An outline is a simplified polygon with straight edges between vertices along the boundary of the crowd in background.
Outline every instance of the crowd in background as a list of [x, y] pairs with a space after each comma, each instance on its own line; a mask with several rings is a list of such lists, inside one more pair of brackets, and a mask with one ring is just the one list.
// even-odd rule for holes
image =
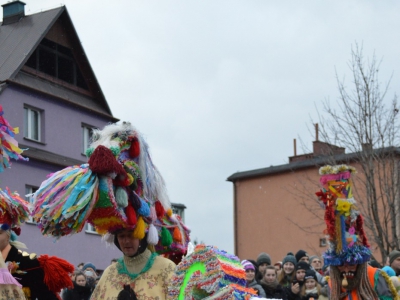
[[[61, 293], [62, 300], [86, 300], [90, 299], [90, 297], [99, 280], [100, 280], [101, 274], [93, 264], [89, 262], [85, 263], [81, 262], [77, 267], [75, 271], [71, 275], [71, 279], [73, 283], [73, 288], [64, 289]], [[118, 262], [116, 259], [112, 259], [111, 264]]]
[[[310, 256], [303, 250], [299, 250], [294, 254], [290, 252], [282, 260], [273, 264], [269, 255], [263, 252], [259, 254], [256, 260], [249, 259], [241, 261], [246, 273], [247, 287], [253, 288], [261, 298], [291, 300], [306, 300], [315, 299], [323, 300], [328, 299], [329, 289], [328, 283], [326, 279], [329, 274], [329, 267], [324, 266], [322, 257], [316, 256]], [[373, 260], [369, 262], [371, 266], [382, 269], [390, 276], [394, 285], [399, 292], [400, 288], [400, 281], [398, 276], [400, 275], [400, 251], [394, 250], [388, 256], [385, 267]]]

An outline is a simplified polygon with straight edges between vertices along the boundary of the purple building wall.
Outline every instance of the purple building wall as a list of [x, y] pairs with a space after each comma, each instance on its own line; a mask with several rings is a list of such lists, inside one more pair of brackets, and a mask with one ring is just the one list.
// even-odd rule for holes
[[[105, 126], [110, 120], [96, 115], [88, 111], [78, 110], [72, 105], [66, 104], [47, 96], [37, 93], [32, 93], [27, 90], [9, 86], [0, 93], [0, 103], [3, 107], [5, 117], [13, 127], [19, 127], [21, 132], [15, 136], [19, 143], [82, 161], [86, 161], [86, 157], [82, 153], [82, 123], [101, 128]], [[83, 231], [71, 237], [63, 237], [55, 243], [54, 238], [42, 236], [38, 227], [34, 224], [24, 224], [19, 240], [27, 245], [29, 253], [54, 255], [64, 258], [76, 266], [79, 262], [93, 262], [98, 269], [104, 269], [109, 265], [112, 258], [120, 257], [121, 253], [114, 245], [108, 248], [99, 235]], [[26, 185], [38, 187], [48, 174], [62, 169], [61, 167], [32, 160], [28, 162], [13, 161], [11, 168], [0, 174], [0, 188], [9, 187], [11, 191], [18, 191], [20, 195], [24, 197]], [[24, 103], [44, 110], [44, 144], [24, 139]]]

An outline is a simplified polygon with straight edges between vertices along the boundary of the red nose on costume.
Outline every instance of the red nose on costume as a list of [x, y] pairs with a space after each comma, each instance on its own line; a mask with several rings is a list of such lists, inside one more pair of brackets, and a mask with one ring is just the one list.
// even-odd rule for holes
[[121, 177], [125, 178], [127, 176], [126, 172], [122, 166], [122, 165], [118, 163], [113, 154], [112, 151], [104, 146], [100, 145], [95, 149], [93, 153], [90, 157], [88, 162], [90, 167], [91, 171], [99, 175], [107, 175], [113, 173], [117, 175], [122, 175]]

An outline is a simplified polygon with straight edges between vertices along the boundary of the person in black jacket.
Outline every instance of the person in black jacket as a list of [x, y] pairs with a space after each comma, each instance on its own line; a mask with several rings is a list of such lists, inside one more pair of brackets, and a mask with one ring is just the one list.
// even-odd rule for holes
[[84, 273], [79, 272], [76, 275], [73, 289], [67, 289], [63, 294], [62, 299], [65, 300], [87, 300], [90, 298], [91, 292], [91, 288], [87, 282], [87, 279]]
[[287, 299], [286, 294], [283, 289], [281, 285], [279, 285], [277, 278], [277, 272], [274, 266], [267, 266], [265, 270], [265, 272], [264, 276], [260, 282], [261, 285], [264, 290], [266, 295], [266, 299], [281, 299], [285, 300]]

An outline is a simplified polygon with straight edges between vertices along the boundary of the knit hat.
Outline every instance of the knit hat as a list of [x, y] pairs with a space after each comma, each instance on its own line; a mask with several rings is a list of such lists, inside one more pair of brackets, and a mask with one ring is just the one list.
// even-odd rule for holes
[[386, 266], [381, 269], [388, 274], [390, 276], [396, 276], [396, 274], [394, 270], [390, 266]]
[[297, 261], [298, 262], [299, 262], [301, 258], [306, 257], [308, 257], [308, 253], [307, 255], [306, 251], [302, 250], [300, 250], [296, 253], [295, 257]]
[[297, 261], [295, 257], [295, 256], [292, 255], [292, 253], [288, 253], [288, 255], [283, 258], [282, 262], [282, 266], [286, 264], [284, 263], [290, 262], [294, 265], [296, 265]]
[[306, 281], [308, 279], [313, 279], [318, 282], [316, 272], [314, 270], [308, 269], [305, 274], [304, 281]]
[[160, 253], [171, 255], [186, 254], [189, 238], [189, 230], [183, 223], [179, 215], [173, 214], [163, 178], [153, 163], [149, 153], [149, 148], [142, 136], [130, 123], [124, 122], [120, 124], [109, 124], [102, 130], [94, 130], [91, 144], [86, 153], [89, 159], [87, 164], [69, 167], [50, 175], [48, 179], [43, 182], [33, 196], [35, 206], [33, 213], [43, 234], [58, 237], [79, 233], [84, 227], [85, 223], [91, 223], [98, 233], [104, 235], [107, 242], [113, 244], [115, 233], [123, 229], [132, 230], [134, 238], [141, 240], [147, 238], [148, 245]]
[[260, 265], [264, 263], [267, 263], [267, 265], [271, 265], [271, 259], [269, 255], [267, 253], [263, 252], [259, 254], [257, 258], [257, 261], [256, 261], [258, 265]]
[[318, 259], [320, 259], [320, 257], [316, 255], [312, 255], [314, 256], [310, 256], [309, 259], [310, 264], [311, 264], [313, 260], [317, 258]]
[[296, 272], [298, 270], [310, 270], [310, 265], [307, 263], [303, 261], [301, 261], [297, 263], [295, 267]]
[[82, 268], [82, 271], [84, 271], [88, 268], [92, 268], [96, 273], [96, 267], [90, 262], [86, 263]]
[[330, 265], [337, 266], [345, 263], [352, 264], [362, 264], [369, 261], [371, 254], [367, 238], [364, 231], [362, 216], [356, 205], [356, 201], [353, 197], [351, 175], [357, 172], [354, 167], [343, 165], [332, 166], [328, 165], [320, 168], [319, 172], [321, 176], [320, 181], [323, 188], [316, 194], [321, 202], [325, 209], [325, 222], [327, 226], [325, 232], [329, 238], [329, 248], [323, 255], [325, 265]]
[[389, 264], [391, 265], [396, 258], [400, 257], [400, 251], [396, 250], [393, 250], [389, 255]]
[[247, 270], [254, 270], [255, 272], [255, 268], [253, 264], [247, 260], [243, 260], [241, 263], [244, 269]]

